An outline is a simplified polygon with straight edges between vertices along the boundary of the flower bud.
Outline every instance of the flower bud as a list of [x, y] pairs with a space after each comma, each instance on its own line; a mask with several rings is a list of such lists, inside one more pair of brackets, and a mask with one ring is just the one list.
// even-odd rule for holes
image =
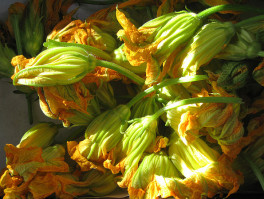
[[34, 61], [14, 75], [13, 82], [14, 85], [20, 85], [37, 86], [35, 87], [43, 86], [64, 85], [71, 84], [77, 82], [81, 79], [88, 73], [94, 70], [96, 66], [96, 58], [93, 56], [88, 54], [83, 48], [74, 46], [76, 47], [70, 46], [72, 47], [60, 47], [50, 48], [42, 52], [36, 57]]
[[26, 54], [30, 55], [31, 57], [35, 57], [40, 51], [43, 46], [44, 37], [45, 31], [44, 33], [43, 17], [39, 16], [39, 5], [35, 5], [33, 4], [38, 4], [31, 1], [26, 5], [25, 12], [24, 10], [25, 15], [22, 22], [21, 20], [22, 25], [20, 26], [22, 27], [21, 34], [21, 41]]
[[220, 76], [217, 80], [218, 87], [219, 86], [227, 90], [228, 91], [230, 91], [241, 88], [245, 86], [249, 78], [249, 72], [248, 67], [249, 69], [248, 63], [244, 62], [228, 62], [223, 64], [222, 68], [220, 68], [220, 73], [219, 71]]
[[16, 146], [20, 148], [31, 147], [38, 147], [45, 148], [49, 146], [54, 140], [54, 137], [57, 135], [58, 131], [58, 126], [52, 123], [39, 123], [34, 126], [25, 133], [21, 139], [20, 143]]
[[234, 25], [230, 22], [226, 22], [224, 23], [215, 21], [205, 25], [201, 28], [180, 53], [178, 57], [174, 60], [175, 65], [172, 67], [171, 72], [174, 77], [186, 76], [190, 76], [195, 75], [199, 68], [203, 65], [207, 63], [213, 58], [220, 52], [221, 52], [235, 34], [235, 30]]
[[259, 56], [259, 54], [261, 51], [261, 43], [256, 39], [255, 35], [248, 31], [242, 28], [241, 28], [239, 33], [237, 33], [237, 37], [238, 37], [237, 41], [234, 43], [229, 43], [224, 50], [219, 53], [215, 58], [227, 60], [238, 61], [246, 59], [253, 59]]

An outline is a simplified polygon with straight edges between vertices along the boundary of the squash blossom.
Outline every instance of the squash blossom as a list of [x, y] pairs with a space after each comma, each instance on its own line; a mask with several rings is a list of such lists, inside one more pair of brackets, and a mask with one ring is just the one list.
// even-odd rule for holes
[[85, 139], [78, 144], [76, 141], [68, 142], [68, 151], [72, 159], [76, 161], [80, 166], [83, 171], [87, 171], [93, 168], [96, 168], [100, 170], [104, 171], [104, 169], [101, 165], [107, 158], [110, 151], [119, 143], [123, 136], [121, 132], [121, 126], [125, 124], [125, 122], [129, 119], [130, 115], [130, 109], [125, 105], [120, 105], [111, 110], [108, 110], [98, 116], [90, 123], [85, 132]]
[[186, 198], [191, 195], [191, 189], [187, 188], [181, 181], [181, 176], [179, 172], [173, 164], [169, 157], [165, 152], [162, 151], [158, 153], [146, 154], [146, 155], [134, 175], [130, 183], [128, 188], [128, 192], [130, 196], [130, 198], [135, 199], [135, 198], [142, 199], [151, 199], [160, 197], [165, 198], [172, 196], [176, 198]]
[[202, 27], [188, 43], [180, 53], [174, 61], [174, 65], [173, 63], [170, 72], [173, 77], [190, 76], [195, 75], [199, 68], [210, 61], [219, 53], [224, 49], [231, 39], [235, 34], [235, 26], [230, 22], [226, 22], [222, 23], [222, 22], [215, 21], [207, 24]]
[[[111, 173], [112, 172], [108, 170], [104, 172], [101, 172], [97, 170], [93, 169], [83, 173], [83, 176], [81, 176], [80, 183], [82, 186], [79, 187], [83, 189], [89, 190], [87, 194], [94, 196], [104, 196], [111, 193], [117, 188], [116, 177], [115, 175]], [[84, 186], [82, 184], [88, 184]]]
[[66, 198], [73, 199], [79, 196], [85, 195], [100, 196], [106, 195], [111, 193], [117, 186], [117, 185], [114, 179], [115, 176], [109, 171], [104, 173], [96, 170], [91, 170], [84, 173], [80, 173], [81, 175], [75, 174], [79, 172], [77, 171], [74, 173], [57, 173], [53, 175], [49, 173], [45, 174], [39, 174], [30, 182], [29, 187], [30, 192], [33, 196], [33, 198], [45, 198], [49, 196], [56, 195], [56, 198]]
[[176, 132], [174, 132], [170, 137], [170, 143], [168, 151], [168, 155], [170, 156], [171, 160], [175, 166], [181, 173], [181, 174], [187, 178], [191, 175], [192, 175], [193, 171], [198, 170], [214, 162], [219, 158], [220, 154], [216, 151], [209, 147], [202, 139], [198, 138], [191, 143], [190, 144], [186, 144], [181, 140]]
[[131, 118], [140, 118], [148, 115], [152, 115], [156, 112], [161, 108], [161, 104], [157, 101], [156, 96], [150, 96], [152, 97], [147, 97], [139, 101], [132, 107], [131, 112]]
[[99, 84], [98, 87], [96, 83], [92, 83], [86, 84], [86, 87], [88, 87], [91, 93], [98, 101], [101, 106], [106, 109], [112, 109], [117, 106], [115, 105], [117, 104], [116, 100], [114, 96], [114, 92], [112, 87], [110, 83], [108, 82], [104, 82], [102, 79], [100, 85]]
[[189, 39], [200, 25], [201, 21], [197, 15], [193, 13], [182, 12], [176, 13], [170, 13], [166, 15], [161, 16], [148, 22], [137, 29], [135, 25], [126, 18], [125, 14], [117, 9], [116, 13], [118, 21], [123, 28], [123, 30], [120, 30], [117, 34], [120, 39], [124, 41], [124, 52], [128, 60], [132, 66], [137, 67], [141, 65], [146, 65], [146, 83], [148, 84], [154, 82], [159, 74], [160, 70], [160, 65], [172, 52]]
[[82, 81], [76, 83], [67, 85], [57, 86], [52, 86], [40, 88], [37, 88], [39, 98], [40, 106], [44, 114], [48, 117], [54, 119], [58, 119], [62, 121], [64, 126], [67, 127], [71, 124], [78, 125], [88, 125], [100, 112], [99, 104], [93, 97]]
[[[193, 142], [199, 134], [199, 130], [200, 126], [198, 122], [197, 121], [196, 117], [190, 114], [193, 109], [195, 110], [196, 109], [198, 105], [194, 104], [189, 104], [191, 105], [187, 105], [183, 106], [167, 111], [167, 121], [166, 125], [170, 125], [174, 130], [174, 131], [178, 133], [181, 139], [186, 143]], [[169, 101], [168, 105], [174, 102], [175, 101]]]
[[[216, 140], [217, 140], [220, 145], [230, 145], [235, 143], [244, 135], [244, 131], [243, 124], [239, 119], [240, 106], [238, 105], [234, 105], [230, 107], [229, 108], [227, 104], [226, 110], [230, 109], [229, 117], [226, 117], [224, 123], [220, 125], [213, 125], [213, 128], [209, 127], [210, 128], [207, 128], [209, 135]], [[207, 125], [203, 125], [206, 127], [207, 127]]]
[[54, 140], [54, 137], [57, 135], [58, 131], [58, 126], [52, 123], [39, 123], [35, 125], [25, 133], [21, 139], [19, 144], [17, 146], [18, 148], [33, 147], [38, 147], [45, 148], [49, 146]]
[[231, 162], [224, 156], [220, 158], [220, 154], [216, 151], [208, 146], [204, 141], [199, 138], [187, 145], [180, 139], [176, 133], [173, 133], [170, 141], [171, 141], [169, 149], [169, 156], [175, 166], [185, 177], [185, 178], [182, 182], [192, 190], [194, 195], [200, 195], [205, 194], [209, 197], [211, 197], [225, 189], [230, 191], [229, 194], [230, 194], [237, 190], [241, 182], [241, 176], [233, 170]]
[[76, 21], [71, 21], [69, 24], [64, 27], [60, 29], [55, 29], [47, 36], [47, 40], [49, 39], [62, 42], [75, 43], [77, 43], [92, 46], [97, 48], [108, 52], [112, 52], [116, 47], [117, 43], [115, 38], [108, 33], [101, 30], [98, 26], [94, 25], [94, 23], [90, 22], [83, 22], [80, 20], [74, 20]]
[[236, 61], [240, 61], [246, 59], [253, 59], [259, 56], [263, 57], [264, 55], [263, 51], [261, 51], [261, 44], [257, 38], [256, 39], [257, 36], [250, 32], [242, 28], [241, 28], [239, 32], [237, 32], [237, 40], [236, 42], [232, 42], [227, 45], [226, 48], [217, 55], [216, 54], [216, 58], [220, 59]]
[[5, 44], [4, 46], [1, 41], [0, 44], [0, 79], [1, 77], [5, 77], [9, 78], [13, 75], [14, 71], [14, 67], [11, 65], [11, 61], [14, 56], [16, 56], [15, 52]]
[[236, 104], [210, 103], [205, 103], [200, 105], [192, 104], [188, 106], [170, 110], [167, 113], [168, 123], [174, 130], [185, 144], [193, 143], [198, 137], [202, 135], [206, 135], [209, 140], [213, 140], [218, 142], [222, 149], [225, 154], [231, 157], [236, 157], [240, 151], [230, 149], [236, 146], [240, 139], [242, 139], [244, 132], [243, 124], [239, 119], [240, 107]]
[[[60, 47], [50, 48], [41, 52], [30, 64], [26, 65], [24, 69], [20, 70], [13, 77], [13, 85], [25, 85], [39, 87], [47, 86], [64, 85], [71, 84], [77, 82], [83, 78], [86, 74], [94, 70], [96, 66], [96, 59], [93, 55], [89, 55], [83, 48], [74, 46], [76, 47], [70, 46], [72, 47]], [[18, 65], [15, 67], [19, 67], [19, 63]]]
[[111, 169], [113, 173], [117, 173], [120, 171], [123, 173], [122, 180], [117, 184], [121, 187], [128, 187], [130, 181], [138, 167], [139, 162], [144, 152], [148, 151], [150, 149], [156, 149], [158, 152], [161, 148], [165, 148], [168, 140], [165, 138], [156, 137], [157, 129], [157, 120], [152, 118], [152, 116], [145, 116], [145, 117], [132, 120], [133, 123], [129, 126], [127, 130], [126, 130], [122, 139], [115, 149], [110, 153], [108, 160], [104, 162], [104, 167]]

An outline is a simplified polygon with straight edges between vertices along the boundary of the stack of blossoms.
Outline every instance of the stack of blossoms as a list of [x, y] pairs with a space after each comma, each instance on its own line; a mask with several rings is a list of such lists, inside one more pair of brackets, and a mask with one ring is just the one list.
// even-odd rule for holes
[[[93, 14], [84, 21], [71, 18], [76, 10], [66, 15], [65, 13], [73, 1], [44, 1], [30, 0], [27, 5], [15, 4], [10, 7], [9, 32], [1, 40], [0, 46], [1, 58], [0, 75], [11, 78], [14, 85], [27, 93], [37, 93], [41, 109], [47, 117], [54, 119], [54, 123], [40, 123], [35, 125], [26, 132], [17, 146], [7, 143], [4, 149], [6, 154], [6, 167], [2, 171], [0, 181], [0, 193], [5, 199], [22, 198], [75, 198], [79, 196], [106, 196], [119, 189], [127, 191], [131, 199], [182, 198], [226, 197], [238, 191], [241, 185], [246, 187], [259, 182], [264, 190], [264, 162], [263, 158], [264, 134], [264, 88], [264, 53], [262, 49], [264, 38], [264, 10], [249, 6], [247, 2], [196, 0], [183, 1], [171, 0], [132, 0], [116, 3], [106, 0], [97, 2], [111, 5]], [[70, 133], [66, 139], [61, 138], [59, 132], [69, 128]], [[241, 15], [248, 12], [257, 15], [241, 20]], [[58, 19], [54, 27], [51, 19]], [[88, 0], [84, 3], [97, 3]]]

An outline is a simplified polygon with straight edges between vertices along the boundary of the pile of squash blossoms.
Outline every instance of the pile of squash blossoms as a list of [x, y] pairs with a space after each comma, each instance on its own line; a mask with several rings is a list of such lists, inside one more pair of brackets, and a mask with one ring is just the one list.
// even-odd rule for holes
[[[253, 7], [244, 2], [193, 0], [188, 1], [166, 0], [130, 0], [111, 5], [93, 14], [84, 21], [72, 18], [75, 10], [59, 19], [48, 34], [42, 31], [49, 29], [35, 27], [40, 33], [29, 31], [32, 27], [23, 14], [24, 9], [37, 9], [32, 19], [39, 21], [38, 27], [45, 27], [50, 22], [48, 17], [41, 17], [40, 5], [50, 9], [51, 2], [56, 5], [56, 1], [32, 1], [26, 6], [16, 6], [9, 12], [11, 28], [17, 49], [12, 51], [1, 39], [1, 56], [5, 57], [6, 62], [1, 64], [1, 74], [11, 78], [15, 86], [28, 94], [37, 93], [41, 109], [47, 117], [54, 119], [54, 123], [50, 122], [36, 124], [25, 133], [17, 146], [7, 143], [4, 149], [6, 154], [6, 168], [2, 170], [0, 182], [0, 193], [5, 199], [22, 198], [74, 198], [80, 196], [106, 196], [120, 189], [127, 191], [131, 199], [178, 198], [226, 197], [238, 191], [241, 185], [247, 186], [258, 182], [264, 189], [264, 162], [263, 158], [264, 134], [264, 102], [263, 98], [264, 68], [262, 45], [264, 41], [264, 10]], [[67, 10], [73, 1], [60, 1], [60, 5], [53, 12]], [[66, 128], [72, 132], [66, 139], [60, 139], [59, 131]], [[252, 13], [256, 15], [242, 19], [241, 13]], [[17, 29], [18, 25], [28, 31], [29, 35]]]

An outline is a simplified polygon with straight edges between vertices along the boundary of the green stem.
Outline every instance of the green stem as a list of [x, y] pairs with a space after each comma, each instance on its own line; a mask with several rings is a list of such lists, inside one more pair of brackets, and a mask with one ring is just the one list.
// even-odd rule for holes
[[123, 0], [77, 0], [78, 3], [92, 4], [97, 5], [104, 5], [115, 4], [122, 1]]
[[241, 153], [242, 156], [247, 162], [250, 166], [254, 173], [258, 179], [262, 188], [263, 192], [264, 190], [264, 177], [261, 171], [257, 165], [253, 162], [248, 154], [244, 152]]
[[164, 113], [172, 109], [182, 106], [190, 104], [201, 103], [242, 103], [241, 98], [231, 97], [200, 97], [196, 98], [193, 98], [185, 99], [178, 101], [177, 101], [166, 106], [162, 108], [153, 115], [153, 118], [156, 119]]
[[145, 84], [145, 80], [134, 73], [125, 68], [122, 67], [114, 63], [106, 61], [100, 60], [98, 60], [96, 61], [98, 66], [103, 66], [101, 67], [109, 68], [118, 72], [126, 76], [127, 77], [140, 85], [144, 85]]
[[180, 83], [184, 83], [198, 81], [205, 80], [209, 78], [205, 75], [195, 75], [197, 76], [188, 77], [184, 77], [172, 79], [168, 79], [163, 81], [160, 83], [149, 88], [135, 96], [130, 102], [128, 102], [127, 106], [130, 107], [131, 107], [137, 102], [143, 98], [147, 95], [163, 87], [171, 85]]
[[52, 40], [49, 40], [43, 44], [43, 46], [48, 48], [61, 47], [72, 47], [70, 46], [80, 47], [87, 51], [87, 52], [99, 57], [105, 60], [110, 61], [112, 60], [112, 57], [107, 53], [97, 48], [87, 45], [86, 45], [75, 43], [60, 42]]
[[264, 13], [264, 9], [260, 9], [260, 8], [247, 5], [237, 5], [228, 4], [224, 5], [220, 5], [209, 8], [197, 14], [197, 16], [201, 19], [207, 18], [209, 16], [217, 12], [224, 11], [232, 11], [249, 12], [258, 14], [262, 14]]
[[14, 14], [14, 15], [11, 16], [11, 22], [13, 30], [15, 36], [17, 51], [18, 55], [22, 55], [23, 53], [21, 39], [19, 24], [19, 16], [18, 16]]
[[243, 20], [242, 21], [235, 24], [234, 24], [236, 28], [239, 28], [246, 25], [253, 23], [257, 21], [264, 20], [264, 15], [261, 15], [253, 17]]
[[26, 94], [27, 105], [28, 111], [29, 124], [31, 125], [33, 122], [32, 106], [32, 102], [31, 97], [32, 99], [32, 94], [30, 93], [31, 94]]

